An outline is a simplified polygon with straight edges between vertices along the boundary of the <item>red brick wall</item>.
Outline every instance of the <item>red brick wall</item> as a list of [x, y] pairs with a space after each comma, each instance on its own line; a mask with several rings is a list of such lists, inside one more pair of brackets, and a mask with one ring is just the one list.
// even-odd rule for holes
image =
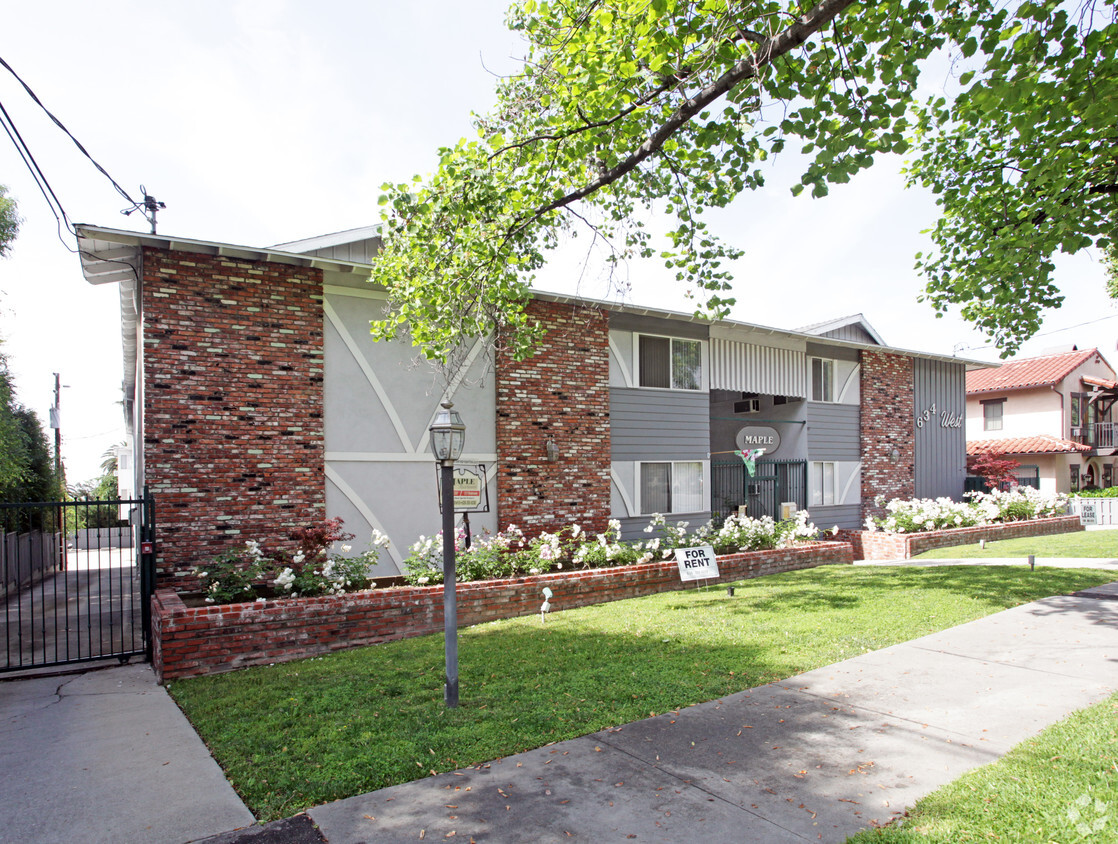
[[[514, 523], [530, 536], [577, 523], [590, 532], [604, 532], [610, 513], [610, 471], [608, 315], [585, 307], [537, 301], [531, 303], [527, 311], [546, 327], [546, 335], [535, 356], [519, 363], [499, 353], [496, 366], [496, 401], [498, 469], [498, 522], [502, 529]], [[557, 462], [546, 461], [545, 443], [554, 438], [561, 454]]]
[[192, 566], [248, 539], [266, 539], [271, 547], [294, 527], [321, 520], [325, 514], [322, 378], [321, 271], [277, 264], [146, 248], [143, 253], [144, 376], [144, 440], [146, 481], [157, 502], [158, 581], [181, 588], [193, 587]]
[[[385, 589], [346, 595], [188, 608], [172, 589], [159, 590], [152, 600], [154, 668], [160, 681], [221, 672], [248, 666], [288, 661], [345, 649], [443, 631], [442, 585]], [[680, 581], [676, 562], [668, 561], [627, 567], [546, 574], [512, 579], [457, 584], [458, 626], [538, 613], [545, 585], [553, 590], [552, 612], [694, 586]], [[719, 556], [720, 583], [787, 571], [852, 562], [851, 546], [839, 543], [811, 543], [793, 548]]]
[[[914, 446], [914, 387], [912, 359], [901, 355], [864, 349], [861, 364], [861, 461], [862, 518], [868, 515], [882, 516], [885, 511], [874, 506], [874, 498], [881, 494], [887, 501], [894, 498], [911, 499], [915, 495]], [[889, 458], [895, 448], [900, 457], [895, 464]]]

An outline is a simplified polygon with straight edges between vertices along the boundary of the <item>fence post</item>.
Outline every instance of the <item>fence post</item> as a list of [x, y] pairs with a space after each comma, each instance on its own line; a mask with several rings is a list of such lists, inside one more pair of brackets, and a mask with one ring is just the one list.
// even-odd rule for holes
[[156, 524], [154, 499], [146, 485], [143, 492], [143, 502], [140, 509], [141, 514], [139, 536], [141, 590], [141, 615], [146, 659], [151, 663], [153, 656], [153, 644], [151, 606], [151, 599], [154, 592], [155, 574], [155, 534]]

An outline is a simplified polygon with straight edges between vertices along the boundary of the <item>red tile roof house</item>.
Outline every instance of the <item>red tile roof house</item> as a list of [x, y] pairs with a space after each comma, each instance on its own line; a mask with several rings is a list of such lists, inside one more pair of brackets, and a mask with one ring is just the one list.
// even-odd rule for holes
[[[125, 406], [134, 449], [135, 490], [148, 487], [157, 501], [159, 585], [188, 590], [197, 584], [191, 567], [252, 538], [271, 550], [291, 531], [327, 517], [342, 517], [359, 552], [374, 527], [393, 540], [373, 576], [397, 575], [411, 543], [440, 529], [435, 466], [427, 432], [441, 401], [452, 400], [467, 426], [465, 462], [483, 465], [489, 511], [470, 514], [474, 534], [515, 524], [531, 534], [572, 525], [599, 532], [615, 517], [627, 538], [638, 538], [655, 511], [696, 526], [728, 508], [778, 516], [785, 501], [808, 508], [819, 527], [859, 528], [877, 497], [962, 496], [965, 473], [964, 360], [887, 347], [860, 315], [793, 331], [539, 293], [529, 305], [548, 331], [537, 355], [520, 363], [494, 355], [486, 341], [466, 343], [461, 366], [448, 381], [406, 342], [374, 342], [368, 326], [385, 305], [385, 295], [367, 280], [379, 242], [372, 227], [266, 249], [80, 226], [81, 265], [88, 282], [119, 284], [123, 333]], [[768, 449], [749, 478], [735, 450]]]
[[1011, 361], [999, 367], [968, 372], [966, 379], [967, 435], [967, 456], [989, 453], [1014, 459], [1022, 464], [1022, 476], [1035, 471], [1041, 491], [1066, 493], [1090, 486], [1111, 486], [1118, 482], [1118, 424], [1114, 407], [1116, 393], [1115, 372], [1096, 348]]

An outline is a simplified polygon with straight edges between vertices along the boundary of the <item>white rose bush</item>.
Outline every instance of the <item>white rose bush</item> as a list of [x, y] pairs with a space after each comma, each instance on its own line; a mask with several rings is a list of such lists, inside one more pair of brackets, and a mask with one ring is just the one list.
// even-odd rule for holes
[[[644, 541], [624, 541], [619, 520], [611, 519], [603, 533], [591, 534], [576, 524], [553, 533], [545, 532], [529, 540], [515, 524], [494, 535], [486, 534], [473, 538], [470, 547], [466, 549], [464, 533], [460, 530], [455, 535], [455, 577], [462, 582], [513, 577], [557, 571], [636, 565], [673, 558], [675, 548], [710, 544], [720, 554], [778, 548], [815, 540], [818, 534], [806, 511], [800, 511], [794, 519], [778, 522], [766, 517], [755, 519], [733, 515], [717, 527], [710, 522], [689, 533], [687, 521], [671, 524], [660, 514], [653, 515], [644, 532], [652, 536]], [[443, 582], [442, 537], [440, 533], [430, 537], [421, 537], [411, 548], [404, 565], [404, 576], [408, 583], [421, 586]]]
[[297, 544], [297, 551], [280, 551], [268, 558], [257, 540], [247, 541], [243, 550], [229, 551], [209, 562], [195, 567], [206, 603], [224, 604], [243, 601], [263, 600], [258, 591], [270, 586], [276, 597], [308, 597], [320, 595], [338, 595], [371, 587], [369, 577], [379, 558], [380, 551], [390, 543], [388, 537], [376, 529], [372, 533], [367, 551], [351, 557], [352, 546], [345, 544], [354, 535], [343, 531], [341, 518], [327, 519], [321, 524], [293, 531], [290, 538]]
[[913, 533], [987, 525], [1052, 517], [1065, 514], [1067, 506], [1067, 496], [1062, 494], [1047, 494], [1030, 487], [1018, 487], [1010, 491], [998, 490], [968, 493], [968, 501], [960, 502], [944, 497], [934, 499], [895, 499], [883, 504], [879, 499], [878, 506], [884, 506], [887, 515], [880, 517], [867, 516], [865, 525], [867, 530], [898, 534]]

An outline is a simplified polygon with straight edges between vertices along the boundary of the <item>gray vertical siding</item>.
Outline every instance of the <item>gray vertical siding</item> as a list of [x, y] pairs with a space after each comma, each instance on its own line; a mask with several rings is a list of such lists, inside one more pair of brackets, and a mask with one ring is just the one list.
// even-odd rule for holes
[[611, 459], [615, 461], [634, 460], [707, 460], [710, 450], [709, 395], [704, 391], [665, 391], [638, 389], [613, 388], [610, 392], [610, 427]]
[[857, 342], [867, 344], [878, 345], [877, 341], [863, 328], [858, 325], [851, 324], [830, 331], [824, 332], [821, 336], [829, 337], [840, 340]]
[[915, 495], [921, 498], [949, 497], [961, 499], [965, 475], [966, 445], [965, 418], [965, 366], [961, 363], [918, 359], [914, 359], [914, 403]]

